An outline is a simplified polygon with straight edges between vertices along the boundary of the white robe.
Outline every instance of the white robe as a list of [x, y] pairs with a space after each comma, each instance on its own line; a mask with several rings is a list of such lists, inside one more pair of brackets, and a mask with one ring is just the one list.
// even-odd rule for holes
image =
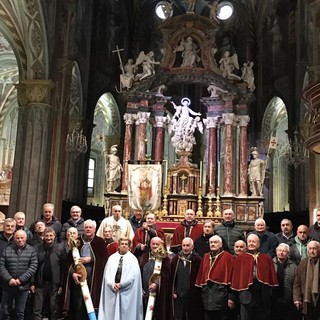
[[122, 237], [126, 237], [132, 240], [134, 236], [134, 233], [130, 222], [124, 218], [122, 217], [118, 220], [119, 221], [115, 220], [113, 216], [111, 216], [102, 220], [102, 221], [96, 234], [98, 236], [104, 238], [103, 233], [104, 230], [106, 226], [110, 226], [113, 232], [113, 238], [116, 242]]
[[116, 274], [120, 258], [120, 254], [117, 252], [110, 256], [105, 267], [101, 293], [98, 316], [98, 320], [143, 320], [142, 289], [141, 274], [137, 259], [131, 252], [127, 252], [123, 257], [123, 263], [120, 284], [120, 289], [118, 293], [115, 292], [113, 288]]

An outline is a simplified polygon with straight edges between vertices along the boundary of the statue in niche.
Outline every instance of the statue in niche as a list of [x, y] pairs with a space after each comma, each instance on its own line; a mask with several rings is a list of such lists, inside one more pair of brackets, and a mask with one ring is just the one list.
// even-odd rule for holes
[[218, 87], [213, 84], [210, 84], [210, 86], [208, 86], [207, 90], [210, 94], [210, 97], [213, 98], [219, 97], [218, 91], [219, 92], [224, 93], [228, 93], [228, 91], [226, 90], [224, 90]]
[[238, 56], [235, 52], [231, 57], [230, 52], [229, 50], [225, 51], [221, 59], [219, 60], [220, 70], [222, 70], [223, 73], [222, 76], [232, 80], [241, 80], [241, 78], [235, 74], [233, 73], [235, 69], [238, 70], [239, 70]]
[[121, 182], [121, 176], [122, 166], [119, 157], [115, 154], [117, 154], [117, 145], [113, 145], [110, 149], [110, 154], [106, 154], [106, 192], [110, 193], [111, 192], [115, 192], [118, 187], [120, 186]]
[[253, 69], [254, 64], [251, 60], [251, 62], [247, 62], [243, 63], [243, 67], [241, 69], [242, 73], [241, 78], [243, 81], [247, 83], [247, 86], [250, 91], [254, 91], [255, 89], [254, 79], [255, 80]]
[[173, 52], [175, 53], [181, 51], [182, 53], [182, 62], [181, 67], [195, 67], [201, 60], [197, 53], [198, 51], [197, 46], [193, 41], [192, 37], [190, 36], [185, 39], [181, 39], [180, 44], [175, 48]]
[[133, 63], [133, 59], [128, 59], [127, 63], [124, 67], [123, 69], [124, 73], [120, 75], [120, 80], [122, 88], [126, 89], [130, 89], [132, 86], [135, 75], [135, 72], [137, 68], [135, 64]]
[[160, 64], [160, 62], [155, 61], [154, 56], [154, 52], [152, 51], [146, 54], [145, 53], [144, 51], [141, 51], [136, 61], [135, 65], [136, 67], [140, 65], [142, 65], [142, 73], [138, 73], [134, 79], [140, 81], [146, 78], [155, 74], [154, 64]]
[[254, 196], [262, 196], [262, 189], [265, 175], [265, 171], [266, 163], [264, 160], [258, 158], [258, 153], [256, 148], [253, 148], [253, 151], [251, 152], [252, 156], [252, 160], [250, 162], [248, 169], [248, 174], [250, 187], [251, 195]]
[[[181, 105], [177, 106], [173, 101], [171, 102], [174, 107], [176, 111], [173, 117], [169, 126], [169, 133], [173, 132], [172, 141], [173, 145], [177, 151], [192, 151], [193, 146], [196, 142], [194, 135], [195, 130], [198, 129], [203, 134], [203, 123], [200, 118], [201, 114], [196, 112], [192, 110], [189, 106], [191, 102], [190, 99], [185, 97], [181, 101]], [[196, 116], [194, 119], [191, 115]]]

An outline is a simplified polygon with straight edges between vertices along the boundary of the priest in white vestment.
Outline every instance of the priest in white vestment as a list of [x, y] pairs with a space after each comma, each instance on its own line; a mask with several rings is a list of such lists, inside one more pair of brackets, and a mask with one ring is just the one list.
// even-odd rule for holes
[[98, 320], [127, 320], [131, 319], [138, 320], [143, 320], [142, 291], [141, 274], [137, 259], [129, 250], [132, 242], [127, 238], [121, 238], [119, 242], [119, 251], [110, 256], [105, 267], [99, 306]]

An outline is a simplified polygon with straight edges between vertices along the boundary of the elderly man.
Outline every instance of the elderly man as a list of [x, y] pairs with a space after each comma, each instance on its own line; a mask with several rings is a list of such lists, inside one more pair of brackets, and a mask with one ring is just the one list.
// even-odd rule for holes
[[82, 212], [81, 208], [78, 206], [72, 206], [70, 210], [70, 219], [62, 225], [61, 233], [60, 237], [61, 241], [67, 240], [66, 239], [66, 234], [67, 230], [71, 227], [75, 227], [78, 231], [79, 236], [82, 236], [84, 232], [84, 220], [81, 216]]
[[0, 256], [1, 256], [6, 247], [12, 243], [14, 238], [14, 233], [16, 230], [16, 221], [12, 218], [6, 218], [4, 221], [3, 226], [3, 230], [4, 231], [0, 232]]
[[36, 245], [35, 248], [37, 252], [38, 264], [38, 268], [35, 277], [34, 285], [31, 286], [31, 291], [35, 294], [34, 298], [33, 313], [33, 320], [42, 320], [42, 310], [47, 297], [49, 298], [49, 308], [51, 317], [49, 318], [52, 320], [58, 320], [59, 316], [59, 296], [62, 291], [62, 286], [65, 263], [63, 252], [58, 243], [55, 242], [55, 232], [53, 228], [47, 227], [44, 233], [44, 239], [43, 243]]
[[275, 269], [276, 269], [279, 286], [273, 290], [272, 298], [271, 319], [274, 320], [298, 320], [302, 318], [299, 313], [296, 309], [293, 303], [293, 287], [294, 279], [297, 267], [295, 263], [289, 258], [289, 245], [285, 243], [280, 243], [276, 250], [276, 257], [273, 258]]
[[309, 230], [309, 234], [312, 239], [317, 241], [320, 242], [320, 209], [319, 207], [316, 211], [316, 220], [314, 224], [310, 226]]
[[[95, 235], [96, 229], [96, 222], [89, 219], [84, 222], [84, 234], [79, 238], [80, 242], [79, 248], [80, 260], [86, 269], [87, 275], [87, 281], [91, 296], [94, 308], [97, 310], [99, 305], [102, 280], [103, 276], [103, 272], [106, 260], [105, 244], [103, 239]], [[69, 314], [70, 318], [76, 320], [83, 319], [87, 319], [87, 313], [81, 291], [81, 275], [75, 272], [73, 261], [72, 252], [70, 251], [67, 258], [67, 268], [68, 272], [67, 276], [64, 304], [63, 309], [65, 314]], [[71, 295], [71, 302], [70, 299], [70, 293]]]
[[34, 233], [32, 237], [32, 238], [27, 240], [27, 243], [33, 246], [38, 245], [36, 244], [41, 244], [43, 241], [44, 236], [44, 232], [46, 228], [45, 223], [43, 220], [39, 219], [35, 221], [34, 228]]
[[[146, 311], [150, 296], [156, 296], [153, 311], [154, 318], [158, 320], [165, 320], [172, 319], [172, 286], [170, 258], [165, 253], [163, 240], [158, 237], [153, 237], [150, 242], [150, 253], [145, 253], [141, 256], [140, 265], [142, 272], [142, 281], [144, 309]], [[161, 269], [159, 270], [156, 260], [161, 260]]]
[[189, 237], [194, 241], [199, 237], [201, 236], [203, 229], [201, 224], [198, 224], [198, 222], [195, 218], [195, 214], [194, 210], [190, 209], [187, 209], [185, 214], [185, 218], [181, 223], [180, 225], [175, 228], [171, 242], [171, 245], [170, 249], [173, 253], [177, 254], [181, 249], [181, 245], [182, 241], [185, 237]]
[[254, 226], [255, 230], [250, 234], [256, 234], [260, 239], [260, 249], [259, 249], [261, 253], [265, 253], [269, 255], [273, 258], [276, 254], [276, 252], [275, 251], [277, 247], [279, 242], [275, 235], [271, 232], [267, 230], [265, 219], [259, 218], [255, 220]]
[[138, 262], [134, 255], [130, 251], [131, 241], [127, 238], [121, 238], [119, 241], [119, 252], [112, 254], [109, 258], [105, 268], [99, 307], [98, 320], [130, 319], [142, 320], [143, 318], [142, 296], [141, 291], [142, 283], [140, 270]]
[[240, 226], [236, 224], [235, 219], [235, 215], [232, 209], [230, 207], [229, 209], [225, 209], [223, 212], [223, 219], [220, 225], [215, 226], [215, 233], [221, 237], [224, 241], [226, 245], [225, 250], [229, 251], [232, 254], [234, 254], [234, 243], [238, 240], [245, 240], [244, 232]]
[[241, 240], [239, 240], [235, 242], [234, 247], [234, 256], [238, 256], [238, 255], [243, 253], [246, 252], [247, 248], [245, 241]]
[[38, 263], [36, 252], [34, 248], [26, 243], [27, 239], [26, 233], [22, 230], [18, 230], [14, 236], [14, 243], [5, 249], [0, 259], [0, 277], [4, 285], [1, 306], [0, 318], [4, 320], [7, 319], [11, 319], [12, 309], [14, 304], [15, 320], [23, 320], [25, 307], [32, 278], [36, 272]]
[[202, 257], [208, 252], [210, 251], [209, 239], [214, 235], [214, 228], [215, 226], [213, 221], [211, 220], [209, 220], [205, 222], [203, 226], [203, 234], [198, 238], [194, 241], [194, 248], [197, 253]]
[[222, 244], [222, 240], [220, 236], [214, 235], [209, 239], [210, 247], [210, 252], [206, 253], [203, 258], [199, 269], [195, 285], [202, 288], [202, 297], [205, 319], [208, 320], [212, 319], [221, 320], [225, 320], [229, 319], [229, 308], [234, 308], [235, 306], [233, 301], [229, 295], [233, 257], [231, 254], [223, 250]]
[[[62, 227], [61, 223], [54, 215], [54, 205], [50, 203], [47, 203], [43, 205], [43, 212], [40, 218], [44, 221], [46, 227], [51, 227], [55, 230], [56, 234], [56, 241], [60, 242], [60, 235]], [[34, 234], [34, 228], [35, 222], [31, 224], [30, 229]]]
[[302, 260], [298, 267], [296, 275], [294, 282], [293, 293], [293, 300], [295, 305], [298, 310], [302, 310], [302, 314], [304, 315], [304, 320], [318, 320], [320, 313], [320, 301], [319, 297], [320, 285], [320, 277], [319, 273], [320, 267], [320, 243], [317, 241], [312, 241], [308, 243], [308, 257]]
[[146, 222], [144, 222], [142, 227], [137, 230], [133, 239], [133, 242], [131, 250], [134, 255], [139, 259], [142, 254], [150, 251], [150, 242], [153, 237], [160, 237], [165, 244], [165, 236], [163, 231], [156, 223], [156, 218], [155, 214], [151, 213], [148, 213], [146, 217]]
[[33, 235], [29, 228], [25, 226], [25, 213], [23, 212], [16, 212], [14, 216], [14, 220], [16, 221], [16, 230], [23, 230], [25, 231], [27, 235], [27, 239], [31, 239]]
[[132, 227], [129, 221], [122, 217], [122, 209], [120, 205], [114, 205], [112, 208], [112, 216], [106, 218], [102, 221], [98, 230], [97, 233], [98, 236], [103, 238], [103, 232], [104, 228], [108, 225], [112, 228], [113, 232], [113, 237], [114, 241], [117, 241], [121, 238], [129, 238], [131, 242], [135, 234], [134, 233]]
[[290, 246], [290, 254], [291, 260], [293, 260], [297, 265], [299, 264], [301, 260], [305, 259], [308, 255], [308, 251], [307, 246], [311, 239], [309, 236], [309, 232], [308, 227], [304, 225], [300, 225], [297, 229], [297, 234], [294, 239], [294, 241]]
[[270, 308], [272, 288], [278, 285], [277, 277], [272, 258], [268, 255], [260, 252], [260, 238], [255, 234], [250, 234], [247, 239], [247, 252], [241, 254], [236, 257], [233, 264], [233, 272], [231, 282], [231, 289], [239, 293], [240, 308], [241, 320], [254, 320], [258, 319], [265, 320], [270, 320]]
[[131, 224], [132, 228], [134, 232], [135, 233], [142, 225], [145, 221], [144, 216], [144, 212], [140, 210], [136, 210], [129, 219], [129, 221]]
[[195, 287], [195, 282], [202, 258], [198, 254], [193, 251], [194, 247], [194, 243], [192, 239], [187, 237], [182, 242], [182, 250], [172, 258], [173, 283], [174, 287], [173, 292], [174, 314], [174, 319], [178, 320], [189, 319], [202, 319], [201, 297], [199, 288]]
[[293, 225], [291, 220], [287, 219], [283, 219], [280, 224], [281, 230], [282, 231], [276, 234], [276, 238], [277, 238], [279, 243], [286, 243], [290, 245], [290, 244], [294, 242], [294, 238], [295, 236], [293, 230]]

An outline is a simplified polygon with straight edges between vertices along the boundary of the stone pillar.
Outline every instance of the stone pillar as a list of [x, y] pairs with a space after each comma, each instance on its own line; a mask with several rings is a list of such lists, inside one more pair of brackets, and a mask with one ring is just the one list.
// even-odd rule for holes
[[247, 114], [242, 116], [238, 116], [239, 123], [240, 127], [239, 150], [239, 160], [240, 164], [239, 173], [239, 184], [240, 182], [239, 191], [239, 195], [244, 196], [242, 195], [247, 195], [248, 185], [247, 164], [247, 127], [250, 120], [250, 118]]
[[155, 125], [154, 123], [155, 131], [154, 151], [154, 160], [157, 161], [161, 161], [163, 160], [164, 142], [164, 128], [166, 121], [166, 117], [160, 116], [155, 116]]
[[136, 141], [138, 141], [137, 148], [137, 160], [140, 161], [146, 160], [146, 127], [150, 117], [150, 112], [138, 112], [136, 118], [136, 124], [137, 128], [136, 133]]
[[133, 142], [132, 138], [133, 134], [133, 125], [135, 120], [135, 116], [134, 114], [126, 113], [125, 115], [124, 113], [125, 131], [124, 145], [123, 158], [123, 163], [122, 182], [122, 186], [121, 190], [123, 191], [127, 191], [128, 184], [127, 181], [127, 168], [128, 162], [131, 158], [132, 154], [132, 148]]
[[215, 189], [218, 184], [216, 181], [217, 149], [216, 138], [217, 140], [217, 125], [219, 117], [208, 117], [207, 120], [208, 120], [207, 124], [208, 134], [208, 166], [207, 170], [208, 176], [208, 182], [207, 186], [212, 187], [212, 189], [215, 193]]
[[16, 211], [22, 211], [26, 213], [26, 224], [28, 225], [41, 215], [43, 204], [47, 202], [47, 193], [49, 180], [50, 158], [52, 131], [52, 118], [51, 107], [49, 103], [51, 91], [54, 83], [50, 80], [26, 80], [16, 85], [19, 107], [18, 123], [16, 145], [12, 184], [9, 209], [9, 216], [13, 216]]
[[236, 116], [232, 113], [224, 113], [223, 115], [222, 113], [222, 118], [225, 125], [225, 150], [224, 166], [223, 189], [223, 194], [226, 195], [232, 195], [233, 177], [232, 172], [233, 174], [233, 151], [233, 124], [235, 117]]

